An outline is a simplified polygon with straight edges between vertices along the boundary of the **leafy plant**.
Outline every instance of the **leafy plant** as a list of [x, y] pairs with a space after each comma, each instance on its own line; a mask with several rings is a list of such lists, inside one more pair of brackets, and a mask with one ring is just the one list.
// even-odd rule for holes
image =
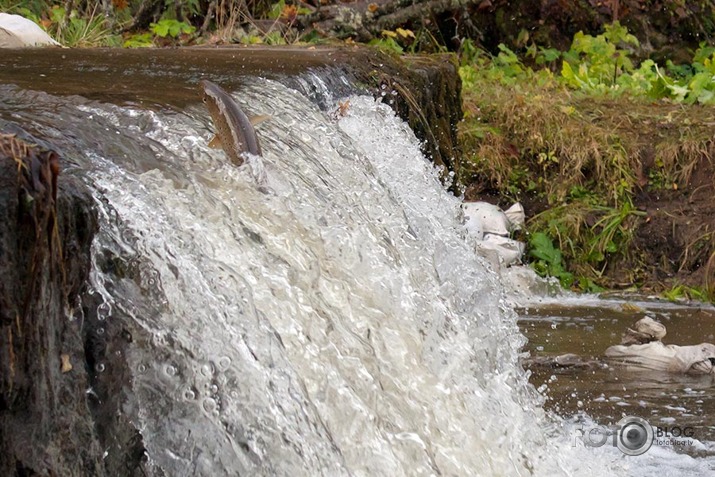
[[665, 98], [685, 103], [715, 104], [715, 47], [702, 44], [695, 54], [691, 65], [675, 65], [671, 62], [662, 70], [651, 60], [645, 60], [636, 69], [629, 57], [630, 49], [639, 46], [638, 40], [628, 32], [626, 28], [616, 22], [611, 25], [606, 25], [604, 33], [595, 37], [578, 32], [575, 36], [570, 50], [564, 53], [561, 74], [562, 81], [570, 87], [593, 93], [602, 93], [642, 95], [655, 99]]
[[139, 48], [154, 47], [153, 39], [154, 41], [154, 35], [150, 33], [137, 33], [139, 34], [134, 34], [127, 37], [123, 44], [124, 48]]
[[291, 23], [295, 21], [295, 18], [299, 15], [304, 15], [312, 13], [310, 9], [293, 5], [286, 4], [285, 0], [280, 0], [273, 4], [268, 14], [268, 18], [276, 20], [281, 19]]
[[554, 48], [545, 48], [536, 44], [532, 44], [526, 48], [526, 57], [532, 59], [534, 65], [546, 68], [552, 72], [556, 72], [558, 69], [558, 60], [562, 58], [562, 52]]
[[587, 86], [591, 88], [604, 86], [611, 87], [615, 86], [620, 71], [631, 72], [635, 68], [628, 57], [630, 52], [627, 47], [638, 47], [639, 43], [635, 36], [629, 33], [626, 27], [622, 26], [617, 21], [610, 25], [605, 25], [605, 32], [595, 37], [578, 32], [574, 37], [570, 50], [563, 54], [564, 59], [562, 75], [573, 86], [582, 87]]
[[632, 228], [627, 226], [626, 221], [630, 216], [645, 215], [645, 213], [634, 209], [630, 202], [625, 202], [620, 208], [616, 208], [599, 206], [592, 209], [596, 212], [601, 214], [600, 217], [590, 229], [593, 235], [588, 242], [588, 247], [585, 258], [587, 262], [591, 263], [596, 266], [605, 260], [607, 254], [623, 253], [627, 249], [629, 244], [632, 239]]
[[0, 11], [9, 14], [18, 14], [27, 18], [40, 25], [42, 25], [41, 19], [42, 15], [48, 8], [48, 3], [44, 0], [0, 0]]
[[562, 256], [561, 251], [554, 246], [552, 241], [547, 234], [540, 232], [532, 233], [529, 240], [529, 255], [535, 259], [531, 264], [532, 268], [541, 276], [551, 276], [558, 279], [562, 287], [567, 288], [572, 285], [574, 278], [572, 274], [565, 270], [562, 260]]
[[383, 38], [378, 38], [372, 39], [369, 43], [369, 45], [374, 46], [384, 51], [393, 53], [398, 54], [403, 54], [404, 50], [395, 39], [388, 37]]
[[137, 33], [127, 36], [122, 45], [127, 48], [143, 48], [156, 46], [157, 43], [162, 44], [175, 42], [183, 35], [191, 35], [196, 31], [195, 27], [185, 22], [179, 21], [175, 19], [165, 18], [157, 22], [150, 24], [150, 32]]
[[369, 42], [369, 44], [390, 52], [401, 54], [404, 52], [404, 48], [414, 42], [415, 38], [414, 33], [410, 30], [399, 28], [395, 30], [383, 30], [381, 34], [383, 38], [374, 39]]
[[678, 284], [668, 290], [662, 291], [662, 296], [666, 299], [673, 302], [687, 300], [709, 301], [709, 297], [706, 291], [696, 288], [687, 286], [682, 284]]
[[458, 52], [461, 66], [465, 66], [474, 64], [477, 60], [477, 58], [485, 54], [483, 50], [476, 45], [472, 39], [466, 38], [461, 41], [460, 47]]
[[46, 23], [48, 32], [57, 41], [65, 46], [74, 47], [117, 46], [119, 42], [119, 37], [113, 33], [104, 16], [98, 13], [96, 7], [86, 16], [81, 16], [75, 9], [68, 15], [64, 7], [54, 6], [49, 11], [49, 19]]
[[163, 19], [158, 22], [150, 24], [150, 31], [159, 38], [176, 38], [182, 34], [191, 34], [195, 32], [195, 27], [184, 22], [173, 19]]

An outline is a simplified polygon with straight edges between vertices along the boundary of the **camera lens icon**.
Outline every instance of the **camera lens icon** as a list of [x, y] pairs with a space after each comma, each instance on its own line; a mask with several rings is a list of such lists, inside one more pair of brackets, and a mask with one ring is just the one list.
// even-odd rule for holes
[[618, 422], [617, 446], [620, 451], [629, 456], [636, 456], [641, 455], [648, 451], [652, 445], [654, 437], [653, 429], [647, 421], [641, 418], [633, 416], [627, 416]]

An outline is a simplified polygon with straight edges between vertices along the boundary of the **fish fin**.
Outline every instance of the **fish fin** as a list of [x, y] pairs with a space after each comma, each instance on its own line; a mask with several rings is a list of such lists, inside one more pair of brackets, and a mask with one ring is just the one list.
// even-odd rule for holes
[[271, 119], [271, 115], [258, 115], [250, 118], [249, 120], [251, 124], [251, 125], [255, 126], [267, 120]]
[[213, 149], [217, 149], [222, 147], [222, 145], [220, 139], [218, 135], [215, 135], [210, 141], [208, 144], [208, 147]]

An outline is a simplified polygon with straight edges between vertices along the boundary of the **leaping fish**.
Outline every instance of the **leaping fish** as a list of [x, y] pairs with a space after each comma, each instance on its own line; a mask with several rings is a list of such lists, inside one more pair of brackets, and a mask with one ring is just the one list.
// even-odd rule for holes
[[225, 152], [232, 162], [238, 166], [242, 165], [244, 161], [243, 155], [247, 152], [256, 155], [261, 155], [261, 149], [253, 125], [267, 119], [267, 116], [261, 116], [249, 119], [248, 117], [229, 94], [217, 85], [207, 80], [201, 80], [200, 85], [203, 95], [203, 101], [206, 105], [216, 127], [216, 135], [209, 143], [209, 147], [215, 148], [222, 147]]

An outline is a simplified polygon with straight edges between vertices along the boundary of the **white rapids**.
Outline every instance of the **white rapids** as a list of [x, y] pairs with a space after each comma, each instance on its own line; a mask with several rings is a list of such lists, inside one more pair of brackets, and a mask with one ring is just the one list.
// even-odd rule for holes
[[[126, 263], [127, 275], [120, 277], [93, 268], [90, 286], [102, 296], [106, 320], [121, 312], [145, 331], [147, 338], [135, 340], [126, 357], [135, 373], [122, 413], [140, 429], [154, 475], [467, 476], [639, 475], [642, 468], [652, 472], [652, 457], [627, 458], [613, 448], [587, 449], [570, 434], [564, 421], [543, 411], [540, 398], [516, 361], [524, 341], [498, 276], [477, 254], [459, 218], [460, 201], [446, 192], [432, 166], [422, 155], [412, 131], [386, 105], [365, 96], [353, 96], [334, 111], [322, 111], [300, 93], [276, 82], [257, 79], [233, 95], [249, 114], [269, 114], [272, 119], [256, 127], [264, 154], [237, 168], [219, 151], [206, 148], [213, 126], [200, 102], [184, 111], [155, 111], [87, 102], [73, 109], [79, 120], [89, 118], [108, 140], [123, 142], [115, 148], [84, 143], [83, 152], [89, 159], [84, 176], [94, 190], [102, 225], [94, 246], [95, 261], [109, 254]], [[672, 453], [673, 468], [655, 463], [670, 473], [702, 472], [701, 461]]]

